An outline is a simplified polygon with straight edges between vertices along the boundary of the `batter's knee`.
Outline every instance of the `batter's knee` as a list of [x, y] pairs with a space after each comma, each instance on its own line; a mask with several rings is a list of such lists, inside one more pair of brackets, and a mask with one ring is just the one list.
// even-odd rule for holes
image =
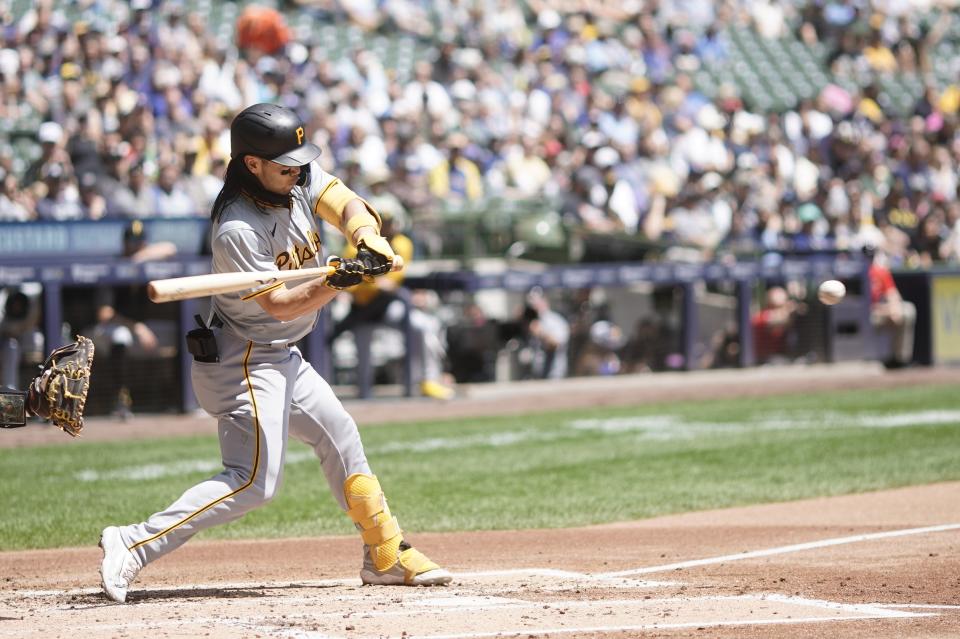
[[244, 480], [236, 485], [239, 486], [231, 497], [231, 501], [239, 508], [245, 511], [252, 510], [267, 504], [277, 495], [281, 484], [281, 476], [271, 480], [266, 480], [262, 477], [255, 477], [252, 481], [248, 472], [246, 473], [238, 473], [237, 480]]

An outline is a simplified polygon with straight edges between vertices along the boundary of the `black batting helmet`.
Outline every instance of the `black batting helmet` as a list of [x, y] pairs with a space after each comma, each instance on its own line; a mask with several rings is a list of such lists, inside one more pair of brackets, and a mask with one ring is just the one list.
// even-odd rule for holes
[[321, 149], [314, 144], [306, 141], [303, 123], [294, 111], [282, 106], [266, 103], [259, 103], [246, 108], [235, 117], [231, 125], [231, 158], [239, 158], [245, 155], [252, 155], [264, 158], [285, 166], [300, 166], [308, 164], [321, 154]]

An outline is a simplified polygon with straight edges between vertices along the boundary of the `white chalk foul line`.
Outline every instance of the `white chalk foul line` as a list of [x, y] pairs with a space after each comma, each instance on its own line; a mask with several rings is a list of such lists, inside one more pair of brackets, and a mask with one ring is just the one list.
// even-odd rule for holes
[[596, 577], [621, 577], [655, 573], [696, 567], [797, 552], [847, 544], [913, 535], [942, 532], [960, 529], [960, 523], [923, 527], [864, 534], [816, 541], [733, 554], [628, 570], [595, 574]]
[[[600, 626], [569, 628], [562, 627], [532, 630], [527, 628], [507, 629], [495, 632], [479, 633], [466, 633], [439, 635], [408, 635], [408, 639], [481, 639], [516, 636], [521, 637], [563, 635], [574, 635], [584, 633], [608, 633], [641, 632], [653, 630], [670, 630], [674, 629], [741, 626], [791, 625], [809, 623], [845, 621], [860, 621], [870, 619], [870, 617], [852, 615], [852, 616], [811, 617], [792, 619], [768, 619], [760, 620], [752, 619], [696, 622], [644, 624], [640, 625]], [[346, 639], [332, 635], [316, 635], [308, 633], [299, 633], [288, 636], [300, 639]]]
[[[456, 580], [475, 580], [487, 578], [540, 577], [555, 579], [558, 585], [554, 589], [575, 588], [574, 583], [564, 587], [564, 580], [594, 582], [597, 587], [613, 587], [652, 588], [677, 585], [676, 581], [621, 579], [578, 572], [546, 568], [523, 568], [481, 571], [457, 572], [453, 574]], [[156, 592], [173, 593], [188, 590], [195, 591], [218, 590], [277, 590], [296, 587], [313, 588], [357, 587], [363, 584], [358, 578], [332, 578], [330, 579], [266, 582], [261, 581], [253, 582], [204, 583], [173, 586], [151, 586], [150, 590]], [[93, 595], [102, 592], [101, 587], [89, 588], [34, 590], [19, 590], [15, 593], [17, 597], [34, 597], [38, 598], [64, 596]], [[339, 599], [350, 599], [348, 595], [338, 594]], [[357, 595], [357, 599], [365, 598]]]
[[941, 609], [948, 610], [960, 610], [960, 605], [938, 604], [907, 604], [885, 603], [874, 603], [870, 605], [881, 608], [902, 609], [902, 608], [911, 609], [922, 609], [937, 610]]
[[[603, 600], [602, 605], [640, 606], [686, 604], [702, 602], [748, 602], [771, 601], [784, 604], [826, 609], [848, 614], [825, 616], [802, 616], [779, 619], [700, 620], [691, 622], [666, 623], [658, 622], [643, 624], [563, 627], [529, 627], [509, 629], [505, 628], [490, 632], [470, 632], [443, 634], [408, 635], [410, 639], [484, 639], [490, 637], [565, 635], [577, 633], [615, 633], [644, 631], [655, 629], [671, 629], [734, 626], [774, 625], [862, 620], [871, 619], [894, 619], [936, 616], [929, 613], [905, 612], [867, 604], [850, 604], [775, 594], [714, 596], [685, 598], [677, 597], [647, 599]], [[449, 609], [461, 612], [467, 611], [542, 608], [542, 603], [530, 602], [512, 602], [508, 601], [488, 606], [462, 605], [452, 604]], [[340, 635], [298, 630], [280, 631], [282, 636], [299, 639], [340, 639]], [[599, 602], [574, 600], [552, 602], [549, 607], [562, 609], [589, 608], [595, 606]], [[395, 612], [382, 615], [395, 616]]]

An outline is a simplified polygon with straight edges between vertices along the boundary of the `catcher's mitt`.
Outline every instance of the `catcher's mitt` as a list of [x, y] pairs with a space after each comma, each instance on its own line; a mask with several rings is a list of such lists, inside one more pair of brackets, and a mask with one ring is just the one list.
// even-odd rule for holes
[[30, 385], [28, 391], [28, 409], [31, 414], [47, 419], [65, 432], [75, 437], [79, 435], [83, 427], [83, 412], [89, 388], [89, 383], [94, 352], [94, 344], [90, 339], [78, 335], [76, 342], [58, 348], [52, 352], [41, 366], [41, 372]]

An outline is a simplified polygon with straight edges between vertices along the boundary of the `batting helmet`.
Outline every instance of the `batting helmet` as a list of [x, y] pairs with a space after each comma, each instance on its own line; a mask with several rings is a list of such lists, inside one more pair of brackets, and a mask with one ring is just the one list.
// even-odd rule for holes
[[264, 158], [285, 166], [300, 166], [308, 164], [321, 154], [321, 148], [305, 140], [303, 123], [293, 110], [288, 108], [268, 103], [260, 103], [246, 108], [235, 117], [231, 125], [231, 158], [239, 158], [245, 155], [252, 155]]

